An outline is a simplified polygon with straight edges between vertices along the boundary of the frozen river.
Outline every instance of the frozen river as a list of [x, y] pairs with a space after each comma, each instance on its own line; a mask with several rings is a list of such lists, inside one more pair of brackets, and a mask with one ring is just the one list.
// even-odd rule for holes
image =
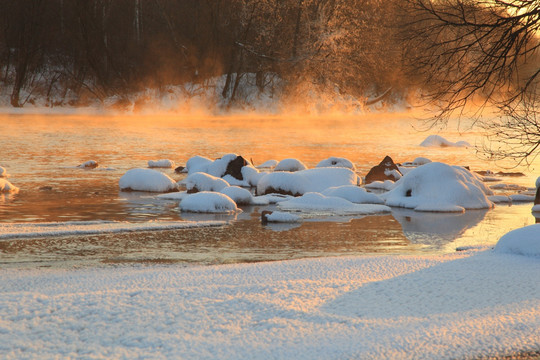
[[[175, 201], [157, 200], [153, 194], [119, 192], [118, 180], [128, 169], [147, 166], [148, 160], [171, 159], [181, 166], [194, 155], [216, 158], [228, 153], [237, 153], [258, 164], [270, 159], [299, 158], [310, 168], [329, 156], [345, 157], [355, 163], [359, 175], [363, 176], [387, 154], [397, 162], [410, 161], [419, 156], [451, 164], [468, 166], [473, 170], [501, 170], [497, 165], [478, 158], [474, 147], [464, 148], [455, 147], [437, 148], [418, 146], [428, 136], [436, 131], [420, 132], [415, 129], [420, 123], [410, 114], [373, 114], [342, 117], [266, 117], [251, 115], [224, 117], [166, 115], [162, 116], [0, 115], [0, 163], [11, 175], [9, 180], [21, 189], [19, 194], [0, 197], [0, 224], [34, 224], [46, 222], [98, 221], [127, 221], [131, 222], [201, 220], [225, 220], [229, 225], [209, 228], [69, 236], [42, 237], [0, 240], [0, 267], [70, 266], [134, 262], [191, 263], [214, 264], [362, 254], [401, 254], [455, 251], [456, 247], [495, 244], [501, 235], [512, 229], [535, 223], [530, 211], [531, 204], [498, 205], [495, 209], [470, 211], [463, 214], [421, 213], [395, 208], [390, 215], [359, 217], [328, 217], [291, 225], [262, 226], [259, 213], [267, 207], [244, 206], [242, 214], [231, 216], [181, 214]], [[479, 134], [451, 127], [440, 134], [451, 141], [466, 141], [474, 145], [483, 141]], [[523, 170], [525, 177], [501, 177], [499, 182], [532, 187], [537, 176], [532, 168]], [[88, 160], [98, 161], [100, 168], [84, 171], [76, 166]], [[162, 170], [177, 181], [185, 176], [168, 169]]]

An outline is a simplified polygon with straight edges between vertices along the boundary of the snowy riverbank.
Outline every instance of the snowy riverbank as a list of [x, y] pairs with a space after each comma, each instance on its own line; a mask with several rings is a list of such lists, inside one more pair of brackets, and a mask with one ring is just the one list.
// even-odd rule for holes
[[439, 256], [400, 256], [324, 258], [280, 262], [197, 267], [159, 266], [112, 267], [65, 270], [40, 269], [26, 270], [0, 270], [0, 354], [2, 358], [110, 358], [293, 359], [361, 358], [428, 359], [471, 358], [482, 355], [501, 355], [540, 350], [540, 258], [496, 253], [491, 249], [482, 251], [474, 250]]

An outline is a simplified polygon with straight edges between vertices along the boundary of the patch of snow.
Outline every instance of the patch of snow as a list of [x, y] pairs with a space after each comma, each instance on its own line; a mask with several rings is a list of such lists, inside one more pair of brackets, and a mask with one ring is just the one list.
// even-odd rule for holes
[[512, 201], [515, 202], [534, 202], [535, 198], [535, 196], [525, 194], [521, 194], [513, 194], [509, 196]]
[[419, 166], [427, 164], [433, 162], [429, 159], [424, 157], [416, 157], [412, 162], [413, 165], [415, 166]]
[[294, 223], [302, 221], [301, 217], [295, 214], [293, 214], [289, 212], [273, 211], [271, 214], [266, 216], [266, 220], [269, 222], [280, 223]]
[[175, 165], [174, 161], [167, 159], [162, 159], [158, 160], [149, 160], [148, 163], [148, 167], [151, 168], [171, 168], [175, 167]]
[[0, 193], [11, 193], [15, 194], [19, 192], [20, 189], [7, 180], [3, 178], [0, 178]]
[[512, 199], [508, 196], [502, 195], [490, 195], [492, 196], [488, 196], [488, 199], [494, 203], [512, 203]]
[[233, 186], [244, 187], [249, 187], [251, 186], [248, 181], [244, 180], [240, 180], [228, 174], [222, 177], [222, 179], [226, 181], [229, 185]]
[[267, 195], [258, 196], [254, 196], [253, 199], [254, 205], [259, 205], [276, 204], [280, 202], [289, 200], [294, 198], [293, 196], [280, 194], [265, 194]]
[[219, 192], [226, 195], [232, 199], [238, 205], [248, 205], [253, 203], [253, 198], [250, 192], [243, 188], [236, 186], [229, 186], [219, 190]]
[[237, 207], [236, 203], [231, 198], [224, 194], [215, 192], [202, 191], [190, 195], [184, 198], [180, 203], [180, 211], [200, 213], [213, 213], [232, 214], [243, 211]]
[[236, 159], [239, 155], [232, 153], [231, 154], [227, 154], [218, 159], [214, 160], [212, 163], [208, 164], [208, 168], [206, 172], [211, 175], [218, 177], [222, 177], [225, 173], [227, 169], [228, 164], [232, 161]]
[[389, 212], [392, 210], [388, 207], [383, 205], [363, 204], [355, 204], [349, 201], [339, 197], [325, 196], [319, 193], [309, 192], [300, 197], [294, 198], [290, 200], [278, 203], [278, 207], [283, 210], [309, 212], [329, 212], [333, 215], [358, 214], [375, 214]]
[[344, 168], [316, 168], [294, 172], [275, 172], [264, 175], [259, 181], [257, 187], [257, 194], [263, 194], [270, 189], [279, 190], [293, 194], [301, 195], [308, 192], [320, 192], [330, 187], [346, 185], [358, 185], [360, 181], [358, 176], [352, 170]]
[[261, 169], [271, 169], [275, 168], [275, 166], [279, 163], [277, 162], [279, 161], [271, 159], [273, 160], [268, 160], [261, 164], [256, 166], [256, 168]]
[[119, 188], [124, 191], [136, 191], [159, 192], [168, 192], [177, 190], [177, 185], [175, 181], [167, 175], [157, 170], [137, 168], [129, 170], [119, 179]]
[[366, 189], [379, 190], [384, 190], [388, 191], [394, 188], [394, 187], [396, 183], [390, 180], [385, 180], [384, 182], [380, 181], [375, 181], [371, 183], [364, 186]]
[[384, 204], [384, 201], [379, 197], [373, 193], [369, 193], [364, 189], [360, 187], [353, 185], [343, 185], [345, 186], [334, 187], [328, 188], [321, 193], [326, 196], [340, 197], [349, 201], [353, 203], [361, 204], [365, 203], [370, 204]]
[[247, 165], [243, 167], [242, 167], [241, 171], [244, 181], [248, 183], [250, 187], [251, 186], [252, 186], [256, 187], [260, 179], [261, 178], [267, 173], [265, 172], [259, 172], [256, 168], [251, 165]]
[[495, 247], [494, 251], [500, 253], [523, 255], [536, 257], [540, 257], [540, 224], [535, 224], [511, 231], [500, 238]]
[[493, 207], [493, 203], [486, 197], [493, 194], [474, 174], [461, 167], [453, 166], [437, 162], [432, 162], [414, 169], [397, 182], [394, 188], [381, 196], [386, 201], [386, 205], [391, 206], [409, 208], [419, 211], [448, 212], [462, 212], [466, 209], [480, 209]]
[[483, 357], [508, 357], [520, 351], [538, 351], [540, 344], [538, 333], [540, 322], [540, 262], [537, 258], [507, 255], [486, 251], [469, 251], [443, 255], [337, 257], [262, 263], [213, 266], [121, 266], [67, 269], [0, 269], [0, 314], [2, 334], [2, 354], [8, 358], [122, 358], [197, 359], [201, 358], [242, 359], [439, 359], [444, 360]]
[[356, 171], [356, 168], [354, 164], [349, 160], [345, 158], [337, 157], [330, 157], [330, 158], [320, 161], [316, 166], [317, 168], [324, 167], [342, 167], [352, 169], [350, 170]]
[[137, 222], [115, 221], [73, 221], [69, 222], [33, 223], [30, 224], [22, 223], [0, 223], [0, 239], [30, 238], [81, 235], [89, 235], [111, 233], [122, 233], [129, 232], [152, 231], [182, 229], [226, 225], [227, 223], [222, 221], [204, 222], [170, 221], [155, 221]]
[[294, 158], [287, 158], [289, 159], [284, 159], [282, 160], [275, 166], [274, 171], [296, 172], [297, 171], [306, 170], [307, 168], [308, 167], [299, 160]]
[[199, 191], [219, 191], [224, 188], [229, 186], [229, 183], [225, 180], [218, 177], [213, 176], [207, 173], [201, 172], [197, 172], [189, 175], [183, 180], [179, 183], [185, 185], [188, 192], [194, 190], [195, 188]]
[[464, 141], [459, 141], [455, 143], [448, 140], [439, 135], [430, 135], [418, 146], [427, 147], [469, 147], [471, 146], [468, 142]]
[[526, 187], [515, 184], [509, 184], [502, 183], [498, 184], [495, 184], [490, 186], [491, 189], [495, 190], [499, 190], [518, 191], [522, 191], [527, 189]]

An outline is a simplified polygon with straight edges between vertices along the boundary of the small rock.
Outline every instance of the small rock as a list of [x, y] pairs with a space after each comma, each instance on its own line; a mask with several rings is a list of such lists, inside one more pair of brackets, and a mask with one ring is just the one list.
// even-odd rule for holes
[[86, 161], [86, 162], [79, 165], [78, 166], [79, 168], [88, 169], [93, 169], [98, 167], [99, 166], [97, 162], [93, 160], [88, 160], [90, 161]]
[[184, 173], [185, 171], [185, 167], [183, 166], [179, 166], [174, 169], [175, 173]]
[[261, 214], [261, 223], [264, 225], [266, 225], [268, 222], [267, 216], [271, 215], [274, 212], [267, 210], [263, 210]]
[[372, 168], [368, 173], [365, 178], [365, 184], [371, 183], [375, 181], [380, 181], [384, 182], [385, 180], [398, 181], [402, 176], [402, 174], [396, 165], [390, 157], [386, 156], [381, 162], [380, 164]]
[[249, 163], [246, 159], [241, 156], [237, 156], [236, 158], [228, 163], [226, 170], [223, 176], [228, 175], [230, 175], [235, 178], [239, 180], [244, 180], [243, 176], [241, 171], [243, 167], [249, 164]]

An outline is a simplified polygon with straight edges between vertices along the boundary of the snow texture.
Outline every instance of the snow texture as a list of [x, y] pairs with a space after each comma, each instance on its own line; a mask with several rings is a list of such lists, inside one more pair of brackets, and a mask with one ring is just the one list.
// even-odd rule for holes
[[0, 355], [5, 359], [83, 358], [232, 359], [466, 359], [513, 355], [520, 351], [537, 351], [540, 347], [540, 262], [538, 258], [502, 254], [491, 251], [462, 251], [450, 255], [434, 256], [379, 256], [308, 259], [282, 262], [212, 266], [119, 266], [99, 268], [61, 269], [0, 269]]
[[196, 189], [199, 191], [219, 191], [226, 187], [230, 184], [225, 180], [218, 177], [213, 176], [209, 174], [201, 172], [197, 172], [189, 175], [180, 183], [184, 185], [188, 191], [192, 191]]
[[34, 223], [30, 224], [22, 223], [0, 223], [0, 239], [28, 238], [64, 236], [83, 235], [89, 235], [109, 233], [122, 233], [127, 232], [150, 231], [167, 230], [226, 225], [226, 222], [218, 221], [204, 221], [200, 222], [180, 221], [159, 221], [137, 222], [136, 223], [121, 221], [72, 221], [70, 222]]
[[375, 214], [383, 213], [392, 211], [389, 207], [383, 205], [363, 204], [355, 204], [340, 197], [326, 196], [319, 193], [309, 192], [300, 197], [294, 198], [290, 200], [278, 203], [278, 207], [283, 210], [307, 212], [309, 213], [314, 212], [321, 213], [319, 212], [329, 213], [330, 215]]
[[129, 170], [120, 178], [119, 183], [120, 190], [129, 191], [165, 192], [176, 191], [177, 189], [177, 185], [175, 181], [167, 175], [157, 170], [137, 168]]
[[467, 142], [465, 141], [451, 142], [439, 135], [429, 135], [420, 145], [420, 146], [427, 147], [470, 147], [471, 145]]
[[330, 158], [323, 160], [318, 163], [316, 167], [318, 168], [323, 167], [342, 167], [352, 169], [350, 170], [356, 171], [356, 168], [354, 164], [349, 160], [345, 158], [335, 157], [330, 157]]
[[394, 188], [387, 193], [382, 195], [388, 206], [409, 208], [419, 211], [442, 212], [462, 212], [466, 209], [480, 209], [493, 207], [493, 203], [486, 197], [493, 193], [480, 181], [478, 177], [462, 167], [452, 166], [437, 162], [432, 162], [419, 167], [410, 172], [397, 182]]
[[231, 198], [224, 194], [213, 192], [204, 191], [192, 194], [191, 194], [183, 199], [179, 204], [181, 211], [199, 213], [211, 213], [232, 214], [243, 211], [238, 209], [236, 203]]
[[287, 158], [289, 159], [284, 159], [282, 160], [275, 166], [274, 171], [279, 171], [294, 172], [303, 170], [307, 170], [307, 166], [299, 160], [294, 158]]
[[15, 194], [19, 192], [20, 189], [7, 180], [3, 178], [0, 178], [0, 193], [11, 193]]
[[148, 163], [148, 167], [153, 168], [171, 168], [175, 167], [175, 165], [174, 161], [167, 159], [163, 159], [159, 160], [149, 160]]
[[384, 204], [384, 201], [378, 196], [372, 193], [368, 193], [365, 189], [352, 185], [344, 185], [346, 186], [332, 187], [327, 189], [322, 192], [323, 195], [328, 196], [339, 197], [347, 200], [353, 203], [362, 204], [364, 203], [369, 204]]
[[535, 224], [514, 230], [501, 237], [495, 247], [495, 252], [502, 253], [522, 255], [531, 256], [540, 258], [540, 224]]
[[321, 192], [328, 188], [333, 187], [347, 185], [358, 185], [360, 181], [359, 177], [355, 173], [349, 169], [343, 168], [316, 168], [294, 172], [277, 172], [265, 174], [259, 181], [257, 187], [257, 194], [264, 194], [268, 189], [272, 188], [276, 190], [281, 190], [296, 195], [301, 195], [308, 192]]

